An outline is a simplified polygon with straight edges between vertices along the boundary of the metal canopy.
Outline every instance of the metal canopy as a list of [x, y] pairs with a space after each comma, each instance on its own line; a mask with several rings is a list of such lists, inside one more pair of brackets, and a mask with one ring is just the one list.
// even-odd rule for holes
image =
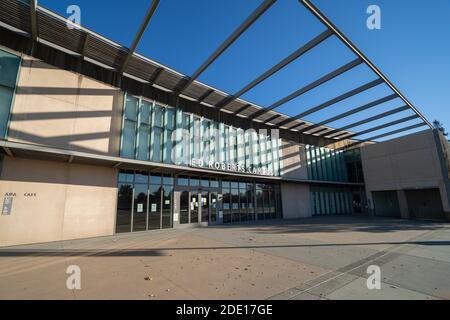
[[[327, 29], [323, 32], [234, 94], [229, 94], [202, 83], [197, 80], [225, 51], [265, 13], [275, 4], [277, 0], [265, 0], [216, 50], [191, 76], [187, 76], [136, 53], [135, 51], [145, 31], [159, 4], [159, 0], [153, 0], [138, 31], [129, 49], [83, 27], [67, 29], [67, 19], [38, 5], [36, 0], [31, 0], [29, 4], [19, 0], [1, 0], [0, 5], [0, 17], [1, 27], [17, 32], [26, 33], [35, 42], [40, 42], [74, 56], [80, 56], [85, 60], [143, 83], [196, 102], [204, 107], [211, 107], [218, 111], [231, 114], [280, 128], [289, 124], [288, 129], [297, 134], [331, 138], [336, 142], [362, 135], [348, 130], [398, 113], [402, 111], [412, 110], [417, 118], [421, 118], [422, 124], [377, 135], [373, 140], [392, 135], [427, 125], [432, 128], [430, 123], [365, 55], [309, 0], [299, 0], [300, 4], [316, 17]], [[265, 108], [239, 98], [245, 94], [324, 41], [334, 35], [356, 55], [356, 59], [327, 74]], [[376, 76], [376, 80], [372, 81], [313, 108], [301, 111], [298, 115], [291, 117], [275, 111], [276, 109], [312, 90], [317, 90], [324, 84], [334, 79], [362, 64], [368, 66]], [[383, 98], [314, 124], [301, 118], [325, 109], [383, 83], [394, 93]], [[326, 125], [380, 105], [397, 98], [403, 100], [405, 106], [379, 114], [364, 120], [341, 126], [339, 129], [331, 128]], [[392, 122], [364, 131], [373, 132], [393, 125]], [[350, 146], [360, 143], [351, 141]], [[404, 121], [396, 120], [397, 124]]]

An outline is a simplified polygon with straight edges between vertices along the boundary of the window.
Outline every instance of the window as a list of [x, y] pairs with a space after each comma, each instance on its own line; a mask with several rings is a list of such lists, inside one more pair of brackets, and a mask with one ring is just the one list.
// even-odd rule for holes
[[135, 155], [136, 138], [136, 131], [138, 116], [139, 99], [132, 96], [127, 95], [126, 98], [124, 114], [123, 131], [122, 144], [121, 153], [122, 157], [135, 159], [136, 153]]
[[11, 107], [13, 100], [17, 79], [18, 72], [20, 64], [20, 57], [11, 54], [4, 51], [0, 50], [0, 138], [5, 138], [7, 133]]
[[[267, 134], [259, 133], [254, 130], [245, 130], [232, 127], [184, 112], [180, 109], [162, 106], [131, 95], [126, 95], [124, 104], [122, 136], [120, 153], [122, 157], [138, 160], [189, 166], [192, 159], [201, 160], [207, 166], [212, 161], [233, 164], [235, 169], [257, 169], [260, 173], [279, 175], [282, 168], [282, 161], [280, 157], [281, 140], [269, 137]], [[312, 150], [318, 152], [319, 162], [326, 162], [321, 159], [332, 160], [321, 154], [319, 149], [313, 147]], [[355, 170], [351, 169], [357, 177], [360, 174]], [[328, 161], [330, 167], [334, 164]], [[324, 167], [323, 172], [328, 168]]]

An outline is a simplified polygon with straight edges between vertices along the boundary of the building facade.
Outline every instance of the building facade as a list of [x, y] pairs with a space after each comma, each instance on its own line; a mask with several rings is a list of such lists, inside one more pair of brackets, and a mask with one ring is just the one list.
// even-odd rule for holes
[[77, 72], [66, 70], [20, 52], [0, 47], [0, 129], [2, 153], [1, 159], [0, 188], [3, 204], [0, 220], [0, 246], [5, 246], [103, 236], [126, 233], [185, 227], [258, 222], [275, 219], [292, 219], [324, 215], [367, 214], [408, 218], [443, 219], [450, 210], [447, 145], [431, 130], [394, 141], [345, 150], [339, 145], [313, 145], [287, 139], [274, 132], [241, 126], [238, 117], [234, 126], [229, 119], [212, 119], [201, 111], [186, 107], [182, 99], [168, 103], [157, 96], [138, 95]]

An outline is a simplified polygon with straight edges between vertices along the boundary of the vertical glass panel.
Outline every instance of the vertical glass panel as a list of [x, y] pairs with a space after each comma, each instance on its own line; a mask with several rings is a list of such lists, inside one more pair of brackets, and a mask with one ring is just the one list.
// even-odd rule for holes
[[154, 127], [152, 131], [152, 137], [151, 156], [151, 160], [154, 162], [162, 162], [162, 156], [163, 136], [163, 132], [162, 128]]
[[207, 120], [203, 120], [202, 123], [202, 138], [203, 142], [202, 153], [202, 159], [206, 162], [204, 163], [209, 163], [209, 162], [211, 158], [211, 136], [210, 127], [211, 123]]
[[137, 121], [138, 117], [139, 99], [130, 95], [126, 95], [125, 110], [125, 118], [126, 120]]
[[239, 203], [240, 201], [240, 214], [241, 218], [240, 220], [244, 222], [249, 220], [248, 217], [248, 203], [246, 185], [244, 182], [243, 186], [241, 183], [239, 190], [240, 196]]
[[223, 184], [223, 190], [222, 188], [223, 197], [222, 201], [223, 215], [223, 223], [230, 223], [231, 221], [231, 195], [229, 187], [229, 184]]
[[[14, 94], [14, 90], [0, 85], [0, 137], [4, 138], [6, 135], [8, 127], [8, 123], [10, 115], [11, 104], [12, 104]], [[1, 75], [1, 70], [0, 72], [0, 77]]]
[[118, 189], [118, 203], [116, 225], [116, 233], [124, 233], [131, 232], [131, 218], [132, 210], [133, 192], [133, 188], [132, 184], [123, 183], [125, 184], [119, 184]]
[[257, 132], [252, 130], [251, 133], [251, 142], [253, 159], [252, 160], [252, 165], [255, 167], [259, 167], [260, 165], [259, 148], [259, 144]]
[[225, 134], [224, 143], [224, 162], [230, 162], [230, 128], [226, 126], [224, 130]]
[[231, 205], [232, 215], [232, 222], [240, 222], [239, 200], [239, 189], [237, 189], [233, 188], [232, 190], [231, 188], [231, 195], [232, 201]]
[[218, 200], [218, 197], [217, 192], [214, 192], [210, 193], [210, 218], [213, 223], [217, 221]]
[[17, 75], [20, 63], [20, 57], [17, 56], [4, 51], [0, 50], [0, 87], [5, 87], [13, 89], [15, 88], [16, 84]]
[[255, 193], [254, 188], [255, 188], [254, 184], [250, 183], [248, 184], [247, 185], [247, 190], [248, 216], [250, 221], [256, 220], [255, 219]]
[[237, 147], [237, 133], [235, 128], [230, 128], [229, 131], [229, 161], [232, 163], [237, 163], [237, 151], [236, 153]]
[[140, 124], [140, 126], [138, 132], [137, 153], [137, 159], [140, 160], [147, 161], [149, 160], [150, 152], [150, 126], [145, 124]]
[[144, 123], [150, 125], [151, 123], [151, 108], [152, 104], [150, 102], [143, 100], [141, 102], [139, 115], [139, 119], [140, 123]]
[[272, 145], [273, 163], [274, 175], [277, 176], [281, 175], [280, 174], [280, 165], [279, 160], [280, 162], [280, 157], [279, 148], [278, 139], [273, 139], [272, 141]]
[[259, 184], [257, 184], [256, 187], [256, 211], [258, 220], [264, 220], [265, 216], [264, 215], [264, 210], [263, 191], [263, 185]]
[[173, 143], [172, 139], [172, 135], [173, 131], [167, 129], [165, 130], [164, 131], [164, 136], [163, 141], [164, 139], [163, 156], [163, 162], [165, 163], [169, 163], [169, 164], [173, 163], [172, 158]]
[[209, 223], [209, 208], [210, 202], [209, 197], [209, 193], [205, 191], [204, 190], [201, 194], [201, 222], [205, 223]]
[[161, 185], [150, 185], [149, 190], [149, 208], [148, 225], [148, 229], [150, 230], [161, 229], [161, 204], [162, 190]]
[[147, 200], [148, 184], [135, 184], [134, 199], [133, 227], [133, 232], [146, 231], [147, 213]]
[[260, 153], [260, 157], [261, 167], [264, 168], [267, 166], [267, 151], [266, 136], [262, 135], [259, 135], [259, 141]]
[[172, 228], [172, 212], [173, 190], [173, 186], [169, 185], [164, 185], [163, 188], [162, 210], [162, 227], [163, 229]]
[[200, 201], [199, 196], [197, 192], [191, 192], [190, 209], [190, 223], [198, 223], [199, 221], [199, 215]]
[[183, 191], [185, 192], [181, 192], [180, 197], [180, 223], [183, 224], [188, 224], [189, 222], [189, 205], [190, 201], [189, 196], [189, 192], [187, 191]]
[[125, 120], [124, 123], [123, 131], [122, 136], [122, 150], [121, 155], [122, 157], [134, 159], [135, 157], [136, 134], [136, 122]]
[[175, 109], [171, 108], [166, 108], [165, 111], [166, 112], [165, 119], [165, 128], [169, 130], [174, 130], [175, 128]]
[[244, 166], [245, 166], [246, 161], [245, 148], [245, 137], [244, 130], [240, 129], [238, 129], [237, 132], [237, 161], [239, 165]]
[[153, 109], [153, 118], [152, 125], [155, 126], [162, 128], [163, 127], [164, 109], [164, 108], [158, 105], [155, 105]]

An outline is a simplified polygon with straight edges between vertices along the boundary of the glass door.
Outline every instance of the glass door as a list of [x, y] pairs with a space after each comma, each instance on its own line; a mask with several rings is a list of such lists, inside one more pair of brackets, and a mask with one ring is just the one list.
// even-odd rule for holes
[[200, 205], [199, 194], [196, 192], [191, 192], [190, 201], [190, 223], [198, 223], [199, 221], [199, 209]]
[[163, 188], [162, 195], [163, 196], [162, 203], [162, 227], [163, 229], [172, 228], [172, 208], [173, 188], [174, 187], [165, 185]]
[[147, 194], [148, 190], [146, 184], [136, 184], [134, 192], [134, 199], [133, 222], [133, 232], [146, 231], [147, 225]]
[[218, 197], [218, 193], [216, 192], [211, 192], [210, 195], [210, 203], [209, 207], [210, 213], [210, 222], [214, 223], [217, 222], [217, 215]]
[[189, 207], [190, 201], [189, 192], [187, 191], [183, 191], [180, 195], [180, 224], [188, 224], [189, 222]]
[[208, 222], [209, 224], [209, 193], [204, 191], [204, 192], [201, 193], [201, 215], [202, 217], [201, 222]]
[[150, 185], [149, 190], [149, 209], [148, 226], [148, 230], [152, 230], [161, 229], [161, 186], [159, 185]]

